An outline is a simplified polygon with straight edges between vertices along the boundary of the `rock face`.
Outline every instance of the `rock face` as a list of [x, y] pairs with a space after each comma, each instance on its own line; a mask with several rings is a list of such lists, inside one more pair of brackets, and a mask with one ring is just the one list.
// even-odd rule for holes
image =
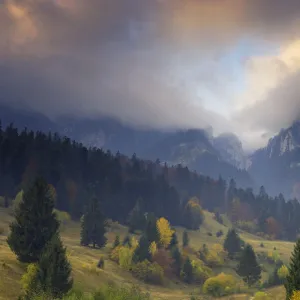
[[292, 126], [286, 129], [282, 129], [279, 134], [270, 139], [266, 147], [258, 150], [250, 157], [251, 163], [249, 170], [250, 173], [256, 181], [262, 183], [271, 194], [277, 194], [281, 192], [287, 197], [299, 197], [300, 195], [297, 191], [300, 180], [300, 122], [295, 122]]
[[231, 164], [239, 169], [246, 169], [248, 159], [244, 152], [241, 141], [239, 140], [237, 136], [231, 133], [224, 133], [215, 138], [213, 142], [214, 147], [218, 150], [221, 155], [223, 160]]

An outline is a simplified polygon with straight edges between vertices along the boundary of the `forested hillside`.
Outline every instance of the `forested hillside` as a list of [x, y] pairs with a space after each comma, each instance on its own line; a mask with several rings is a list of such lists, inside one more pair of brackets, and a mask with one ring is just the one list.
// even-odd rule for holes
[[270, 198], [262, 186], [259, 194], [255, 196], [251, 189], [238, 189], [233, 179], [228, 184], [221, 178], [215, 180], [199, 175], [180, 165], [175, 167], [162, 166], [159, 161], [153, 162], [141, 160], [134, 155], [130, 158], [124, 156], [119, 153], [114, 154], [95, 148], [88, 148], [67, 138], [54, 133], [33, 132], [25, 129], [20, 132], [12, 125], [0, 130], [0, 194], [4, 196], [4, 205], [8, 205], [10, 200], [38, 174], [43, 176], [55, 188], [57, 195], [56, 208], [70, 212], [73, 219], [79, 219], [82, 215], [85, 204], [91, 193], [95, 195], [101, 200], [106, 216], [125, 224], [129, 214], [135, 206], [138, 200], [144, 212], [152, 212], [158, 217], [165, 217], [174, 225], [180, 225], [185, 224], [185, 214], [183, 213], [189, 199], [194, 196], [200, 199], [200, 203], [203, 208], [216, 213], [226, 213], [236, 225], [246, 230], [273, 238], [295, 239], [298, 234], [300, 226], [300, 206], [297, 200], [285, 201], [282, 195], [274, 198]]

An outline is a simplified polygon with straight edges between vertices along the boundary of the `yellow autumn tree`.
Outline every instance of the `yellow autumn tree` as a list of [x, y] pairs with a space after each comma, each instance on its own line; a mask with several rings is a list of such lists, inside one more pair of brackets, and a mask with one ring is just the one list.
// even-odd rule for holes
[[159, 243], [161, 247], [167, 248], [169, 245], [171, 241], [174, 231], [171, 229], [169, 221], [164, 218], [161, 218], [157, 220], [157, 230], [159, 234]]
[[157, 246], [154, 240], [150, 245], [149, 250], [149, 252], [151, 255], [153, 257], [157, 251]]
[[300, 291], [294, 291], [293, 295], [292, 296], [291, 300], [300, 300]]

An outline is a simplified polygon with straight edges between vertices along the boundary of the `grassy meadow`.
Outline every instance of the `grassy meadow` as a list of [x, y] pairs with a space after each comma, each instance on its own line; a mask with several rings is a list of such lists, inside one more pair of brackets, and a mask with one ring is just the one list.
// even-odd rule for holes
[[[137, 280], [128, 272], [123, 270], [115, 263], [108, 259], [109, 252], [116, 235], [119, 233], [121, 240], [128, 234], [127, 228], [116, 223], [112, 223], [107, 234], [108, 238], [108, 243], [106, 247], [101, 250], [82, 247], [79, 244], [79, 238], [80, 228], [79, 223], [70, 222], [63, 226], [61, 234], [62, 239], [68, 250], [69, 259], [72, 265], [75, 285], [87, 292], [91, 292], [97, 290], [102, 284], [113, 283], [119, 285], [137, 285], [145, 291], [149, 291], [153, 299], [180, 300], [189, 300], [193, 294], [199, 299], [213, 299], [200, 294], [200, 288], [195, 285], [187, 285], [179, 281], [168, 282], [164, 287], [145, 284]], [[22, 275], [26, 270], [26, 266], [18, 262], [6, 243], [6, 237], [9, 231], [9, 224], [12, 219], [8, 209], [0, 209], [0, 300], [17, 299], [21, 292], [20, 280]], [[207, 244], [208, 250], [214, 244], [222, 244], [227, 231], [230, 225], [226, 226], [220, 224], [213, 219], [212, 214], [205, 212], [205, 221], [200, 230], [189, 232], [190, 242], [190, 246], [196, 250], [200, 249], [203, 244]], [[290, 242], [278, 241], [268, 241], [256, 236], [244, 232], [240, 232], [241, 238], [253, 246], [256, 253], [268, 252], [273, 251], [275, 246], [282, 260], [287, 264], [294, 244]], [[285, 299], [284, 287], [277, 287], [267, 290], [273, 299], [277, 300]], [[213, 270], [216, 274], [222, 272], [228, 273], [236, 276], [232, 265], [225, 265], [224, 267]], [[263, 261], [264, 271], [262, 277], [267, 278], [269, 273], [275, 267]], [[221, 299], [251, 299], [251, 294], [243, 294], [226, 297]], [[96, 266], [101, 256], [105, 257], [105, 266], [104, 270], [98, 269]], [[183, 228], [176, 228], [180, 244], [182, 239]], [[220, 230], [224, 231], [224, 235], [218, 238], [215, 233]]]

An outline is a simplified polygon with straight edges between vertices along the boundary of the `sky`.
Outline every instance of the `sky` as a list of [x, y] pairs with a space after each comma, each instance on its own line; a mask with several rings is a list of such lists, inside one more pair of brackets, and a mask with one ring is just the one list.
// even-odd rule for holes
[[299, 80], [300, 66], [300, 0], [292, 0], [125, 0], [0, 0], [0, 103], [33, 110], [44, 114], [53, 119], [66, 114], [79, 118], [99, 118], [105, 116], [113, 117], [134, 127], [164, 129], [204, 128], [212, 126], [216, 135], [225, 132], [232, 132], [238, 135], [247, 150], [265, 146], [270, 137], [300, 118]]

